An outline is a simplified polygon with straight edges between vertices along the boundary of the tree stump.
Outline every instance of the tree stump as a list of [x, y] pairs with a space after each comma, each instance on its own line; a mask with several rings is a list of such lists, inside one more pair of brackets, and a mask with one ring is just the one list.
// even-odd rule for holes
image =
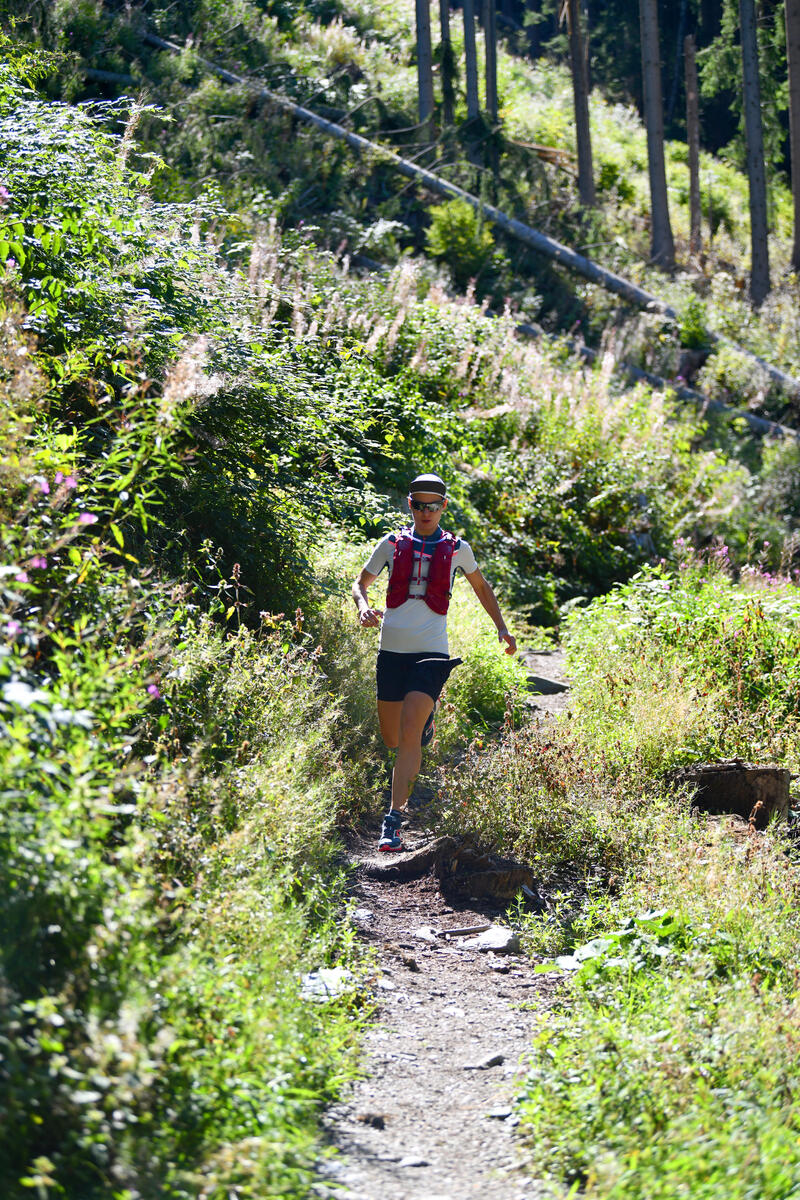
[[758, 766], [739, 759], [708, 763], [698, 763], [665, 772], [665, 781], [675, 787], [684, 786], [696, 789], [691, 803], [702, 811], [715, 814], [734, 814], [752, 822], [757, 829], [764, 829], [773, 816], [786, 821], [789, 805], [790, 771], [774, 766]]

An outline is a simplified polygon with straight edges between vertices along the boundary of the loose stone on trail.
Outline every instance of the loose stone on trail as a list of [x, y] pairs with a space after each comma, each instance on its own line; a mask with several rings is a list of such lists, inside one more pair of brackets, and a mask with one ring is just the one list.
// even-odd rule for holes
[[478, 1063], [465, 1065], [463, 1070], [487, 1070], [497, 1066], [501, 1066], [505, 1061], [505, 1056], [501, 1053], [495, 1053], [486, 1057]]
[[302, 999], [318, 1002], [322, 1002], [339, 997], [345, 992], [354, 988], [356, 981], [352, 972], [345, 968], [322, 968], [305, 975], [302, 980], [300, 995]]
[[545, 677], [534, 674], [530, 674], [527, 678], [528, 688], [533, 692], [542, 695], [553, 695], [563, 693], [569, 690], [568, 685], [562, 683]]
[[500, 925], [493, 925], [476, 937], [462, 942], [464, 946], [476, 949], [482, 952], [492, 952], [496, 954], [512, 954], [519, 953], [521, 946], [518, 934], [511, 929]]
[[437, 940], [438, 932], [430, 926], [423, 925], [413, 931], [413, 937], [419, 940], [431, 943], [435, 943]]

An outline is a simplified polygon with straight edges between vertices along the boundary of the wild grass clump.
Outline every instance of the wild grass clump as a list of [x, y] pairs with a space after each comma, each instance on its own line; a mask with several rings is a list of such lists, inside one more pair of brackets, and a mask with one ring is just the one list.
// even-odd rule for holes
[[797, 1034], [798, 881], [792, 840], [776, 825], [763, 835], [737, 819], [689, 816], [691, 797], [661, 798], [660, 772], [674, 763], [738, 755], [760, 763], [771, 760], [796, 771], [796, 584], [758, 565], [733, 573], [724, 546], [701, 558], [684, 548], [679, 570], [652, 569], [570, 618], [569, 656], [576, 683], [569, 731], [584, 772], [601, 772], [629, 794], [629, 807], [613, 813], [618, 845], [632, 828], [639, 830], [640, 853], [617, 859], [613, 878], [588, 880], [583, 903], [566, 908], [559, 923], [568, 936], [559, 942], [550, 917], [531, 944], [548, 952], [570, 950], [542, 968], [563, 974], [565, 1010], [534, 1042], [531, 1069], [519, 1101], [531, 1172], [592, 1196], [631, 1200], [654, 1196], [785, 1197], [800, 1185], [799, 1120], [792, 1063]]
[[585, 611], [573, 613], [569, 620], [568, 655], [580, 683], [573, 706], [576, 722], [588, 744], [620, 768], [636, 759], [654, 773], [670, 765], [706, 757], [756, 757], [784, 762], [794, 770], [798, 696], [796, 624], [800, 603], [795, 579], [758, 566], [742, 568], [735, 583], [726, 547], [721, 545], [707, 556], [698, 556], [684, 545], [678, 570], [650, 568]]

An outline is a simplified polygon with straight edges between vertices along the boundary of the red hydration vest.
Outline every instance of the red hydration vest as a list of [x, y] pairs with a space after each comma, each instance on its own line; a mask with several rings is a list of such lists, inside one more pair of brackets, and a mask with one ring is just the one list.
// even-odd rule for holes
[[[456, 540], [453, 534], [443, 531], [443, 536], [435, 543], [430, 561], [425, 595], [421, 597], [430, 608], [439, 615], [445, 615], [449, 608], [452, 558], [456, 545]], [[401, 530], [396, 539], [386, 599], [386, 608], [397, 608], [407, 600], [414, 566], [413, 531], [411, 527]]]

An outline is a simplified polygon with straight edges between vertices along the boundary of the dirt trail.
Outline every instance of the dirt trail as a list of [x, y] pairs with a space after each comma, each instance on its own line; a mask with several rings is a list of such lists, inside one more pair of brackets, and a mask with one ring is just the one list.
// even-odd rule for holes
[[[534, 974], [533, 965], [523, 955], [480, 952], [465, 938], [443, 932], [504, 921], [502, 907], [484, 899], [449, 900], [432, 873], [418, 880], [393, 880], [374, 877], [390, 856], [377, 854], [374, 838], [351, 847], [355, 876], [356, 923], [362, 936], [376, 951], [379, 973], [377, 989], [378, 1015], [364, 1045], [363, 1074], [345, 1101], [328, 1110], [326, 1123], [331, 1143], [340, 1153], [322, 1168], [324, 1180], [316, 1194], [350, 1200], [533, 1200], [554, 1194], [520, 1172], [521, 1152], [515, 1144], [511, 1102], [524, 1072], [524, 1059], [536, 1030], [546, 1021], [554, 990], [550, 977]], [[563, 659], [558, 651], [547, 654], [522, 654], [533, 675], [563, 681]], [[532, 696], [534, 715], [553, 715], [566, 707], [568, 692]], [[411, 850], [431, 840], [423, 815], [412, 815], [403, 835]]]

